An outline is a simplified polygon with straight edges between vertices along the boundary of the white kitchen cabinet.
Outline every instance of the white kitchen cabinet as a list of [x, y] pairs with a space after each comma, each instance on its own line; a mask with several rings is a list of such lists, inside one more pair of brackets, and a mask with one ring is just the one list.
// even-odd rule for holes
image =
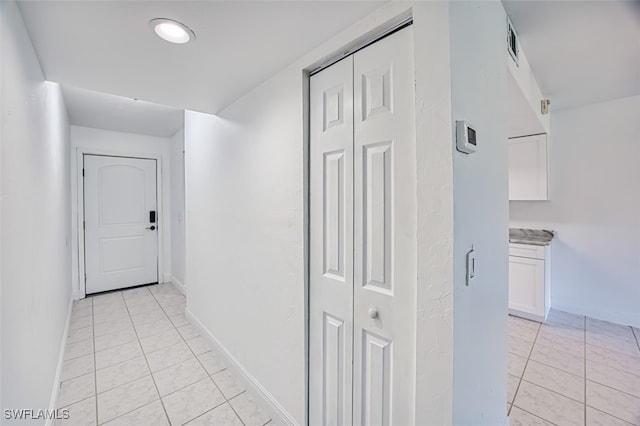
[[548, 142], [546, 134], [533, 135], [513, 138], [508, 139], [509, 167], [509, 200], [548, 200]]
[[509, 259], [509, 314], [541, 322], [545, 321], [550, 308], [550, 246], [542, 246], [511, 243]]

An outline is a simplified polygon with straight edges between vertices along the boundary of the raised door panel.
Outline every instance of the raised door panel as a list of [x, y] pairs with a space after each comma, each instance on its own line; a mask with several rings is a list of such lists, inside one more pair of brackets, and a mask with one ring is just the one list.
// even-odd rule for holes
[[508, 139], [509, 165], [509, 200], [548, 200], [548, 176], [547, 153], [547, 134], [535, 135]]
[[537, 316], [544, 316], [545, 290], [545, 265], [543, 260], [509, 256], [509, 309]]
[[354, 425], [414, 424], [415, 352], [416, 212], [416, 192], [415, 134], [412, 39], [412, 28], [408, 27], [389, 36], [358, 52], [354, 57], [354, 217]]
[[393, 196], [392, 191], [393, 170], [392, 145], [391, 140], [379, 143], [363, 146], [363, 210], [363, 229], [364, 262], [363, 285], [369, 289], [375, 291], [392, 292], [392, 236], [393, 232], [391, 212]]
[[[350, 359], [345, 359], [347, 343], [344, 328], [344, 321], [324, 313], [323, 338], [323, 343], [322, 386], [322, 425], [346, 425], [345, 421], [349, 418], [345, 412], [348, 407], [345, 401], [351, 395], [345, 395], [345, 390], [350, 389], [346, 382], [347, 379], [345, 372], [346, 363], [351, 363]], [[350, 381], [352, 377], [347, 377]], [[351, 336], [347, 337], [351, 340]]]
[[344, 270], [346, 253], [344, 252], [345, 240], [345, 232], [344, 228], [345, 222], [345, 175], [344, 150], [324, 153], [323, 172], [323, 266], [325, 276], [342, 281], [346, 280]]
[[362, 368], [363, 372], [362, 383], [363, 393], [362, 410], [362, 425], [392, 425], [391, 413], [392, 393], [392, 342], [386, 338], [378, 336], [367, 331], [363, 331], [363, 361]]
[[146, 224], [145, 205], [145, 198], [144, 198], [146, 182], [145, 170], [137, 166], [114, 164], [100, 167], [98, 171], [99, 187], [99, 226], [130, 225]]
[[310, 78], [310, 246], [310, 320], [309, 419], [311, 425], [352, 425], [353, 288], [353, 58], [346, 58]]

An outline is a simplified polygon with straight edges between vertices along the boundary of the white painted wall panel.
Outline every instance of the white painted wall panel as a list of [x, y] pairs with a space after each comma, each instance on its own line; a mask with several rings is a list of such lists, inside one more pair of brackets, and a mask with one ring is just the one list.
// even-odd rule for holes
[[185, 115], [186, 173], [186, 231], [188, 296], [187, 307], [236, 358], [289, 412], [300, 424], [304, 424], [305, 400], [305, 322], [303, 195], [302, 75], [293, 69], [271, 79], [216, 117], [189, 111]]
[[171, 276], [181, 284], [186, 285], [186, 274], [185, 221], [185, 193], [184, 170], [184, 129], [180, 129], [170, 140], [170, 162], [171, 172], [170, 183], [171, 205]]
[[[186, 113], [186, 227], [188, 308], [298, 424], [305, 424], [305, 293], [304, 234], [305, 176], [303, 170], [305, 131], [302, 126], [304, 115], [302, 69], [412, 7], [414, 22], [414, 50], [416, 89], [417, 248], [416, 401], [415, 424], [453, 424], [454, 285], [453, 280], [454, 203], [451, 67], [456, 67], [456, 115], [463, 114], [482, 127], [483, 143], [477, 164], [458, 163], [454, 179], [463, 179], [456, 214], [462, 216], [457, 248], [458, 252], [472, 240], [482, 249], [485, 270], [477, 288], [459, 291], [459, 279], [456, 285], [457, 309], [463, 313], [456, 318], [456, 345], [462, 345], [455, 378], [464, 391], [455, 392], [456, 399], [472, 405], [456, 405], [456, 420], [493, 424], [504, 421], [506, 393], [507, 234], [508, 227], [506, 134], [501, 106], [506, 96], [506, 52], [503, 48], [505, 16], [498, 1], [482, 5], [462, 3], [451, 21], [448, 4], [444, 2], [389, 3], [387, 5], [258, 86], [215, 117], [193, 112]], [[462, 63], [470, 51], [483, 72]], [[456, 54], [452, 63], [449, 48], [450, 36]], [[461, 99], [465, 89], [472, 90], [473, 97]], [[455, 24], [458, 32], [450, 34], [449, 24]], [[479, 202], [478, 216], [471, 217]], [[455, 262], [458, 275], [462, 264]], [[467, 46], [475, 43], [476, 53]], [[463, 28], [469, 25], [477, 34]], [[327, 118], [336, 120], [334, 111]]]
[[[478, 139], [478, 151], [470, 155], [454, 152], [454, 206], [455, 246], [454, 269], [455, 278], [454, 299], [454, 398], [453, 425], [498, 425], [504, 423], [506, 414], [508, 247], [508, 177], [506, 113], [507, 86], [506, 73], [507, 52], [505, 44], [506, 16], [500, 1], [450, 2], [452, 113], [453, 120], [466, 120], [474, 124]], [[466, 266], [466, 253], [473, 247], [476, 254], [476, 273], [472, 286], [465, 286]]]
[[22, 408], [45, 409], [49, 407], [71, 294], [70, 222], [69, 125], [66, 110], [59, 85], [45, 81], [41, 69], [16, 5], [13, 1], [1, 1], [0, 5], [1, 51], [2, 60], [1, 133], [1, 247], [1, 339], [0, 404], [2, 408]]

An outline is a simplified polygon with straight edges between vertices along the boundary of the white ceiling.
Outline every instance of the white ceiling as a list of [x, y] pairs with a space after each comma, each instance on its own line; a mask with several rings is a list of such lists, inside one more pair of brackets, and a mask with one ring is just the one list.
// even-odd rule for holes
[[[175, 107], [215, 113], [285, 66], [381, 5], [382, 1], [117, 1], [20, 1], [20, 7], [47, 79], [68, 85]], [[502, 0], [512, 20], [544, 96], [551, 99], [554, 110], [625, 96], [640, 94], [640, 1], [548, 1]], [[156, 38], [146, 23], [155, 17], [170, 17], [185, 23], [196, 32], [197, 40], [186, 45], [173, 45]]]
[[[20, 1], [19, 6], [47, 79], [81, 88], [138, 99], [179, 108], [215, 113], [285, 66], [380, 6], [380, 1], [83, 1], [49, 1]], [[185, 45], [174, 45], [157, 38], [148, 25], [148, 21], [157, 17], [173, 18], [185, 24], [196, 32], [197, 40]]]
[[71, 125], [96, 128], [108, 130], [149, 135], [163, 137], [170, 137], [184, 126], [184, 114], [183, 110], [138, 100], [81, 89], [67, 85], [63, 85], [63, 94]]
[[633, 95], [640, 95], [640, 1], [540, 1], [502, 0], [509, 15], [544, 96], [551, 99], [551, 108], [555, 110]]

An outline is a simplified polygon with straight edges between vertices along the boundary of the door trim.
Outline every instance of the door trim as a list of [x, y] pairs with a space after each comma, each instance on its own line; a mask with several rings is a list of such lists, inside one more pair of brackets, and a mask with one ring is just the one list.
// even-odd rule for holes
[[349, 56], [353, 55], [357, 52], [402, 29], [413, 24], [413, 16], [410, 14], [402, 14], [390, 20], [377, 31], [367, 35], [347, 46], [334, 56], [331, 56], [323, 62], [309, 70], [309, 76], [316, 74]]
[[76, 147], [76, 156], [75, 181], [72, 176], [72, 204], [77, 208], [76, 239], [75, 244], [77, 248], [77, 263], [73, 258], [73, 267], [77, 285], [73, 289], [74, 299], [86, 298], [85, 257], [84, 210], [84, 181], [83, 177], [84, 155], [89, 155], [156, 160], [156, 187], [158, 235], [158, 282], [164, 282], [165, 268], [164, 260], [165, 248], [165, 235], [166, 229], [162, 183], [163, 167], [161, 154], [139, 153], [125, 153], [118, 151], [81, 147]]

